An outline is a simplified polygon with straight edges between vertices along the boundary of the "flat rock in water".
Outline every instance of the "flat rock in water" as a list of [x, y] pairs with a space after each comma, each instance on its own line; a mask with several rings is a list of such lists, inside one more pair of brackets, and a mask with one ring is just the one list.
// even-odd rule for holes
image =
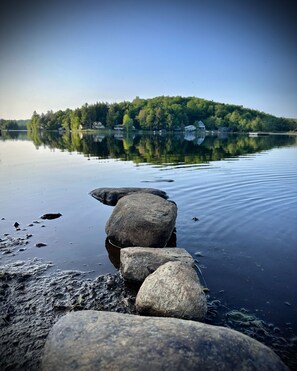
[[91, 196], [98, 200], [104, 204], [112, 206], [114, 206], [117, 204], [118, 200], [125, 196], [138, 192], [153, 194], [161, 197], [165, 199], [169, 198], [168, 197], [166, 193], [166, 192], [153, 188], [147, 188], [125, 187], [123, 188], [98, 188], [90, 192]]
[[63, 215], [60, 213], [45, 213], [47, 214], [43, 214], [40, 218], [46, 220], [44, 219], [51, 220], [61, 217]]
[[182, 262], [174, 261], [176, 262], [168, 262], [161, 266], [153, 273], [147, 277], [140, 288], [136, 298], [136, 308], [139, 313], [156, 316], [203, 320], [207, 311], [207, 303], [205, 295], [195, 270], [189, 265]]
[[143, 371], [176, 370], [180, 371], [199, 370], [215, 370], [219, 371], [228, 370], [238, 371], [247, 370], [260, 371], [264, 370], [275, 371], [283, 371], [288, 369], [273, 351], [257, 341], [231, 329], [203, 324], [198, 322], [169, 318], [142, 317], [134, 315], [95, 311], [90, 310], [70, 313], [60, 319], [53, 327], [47, 339], [42, 360], [42, 371], [49, 371], [86, 370], [90, 371], [105, 370], [122, 370]]
[[181, 261], [193, 267], [194, 265], [194, 261], [192, 257], [185, 249], [179, 248], [158, 248], [132, 247], [128, 247], [120, 250], [120, 268], [123, 278], [128, 281], [135, 282], [143, 282], [145, 278], [159, 267], [169, 261]]
[[177, 207], [175, 203], [166, 200], [158, 196], [148, 193], [135, 193], [130, 195], [122, 197], [118, 202], [113, 211], [106, 225], [105, 229], [107, 236], [112, 243], [120, 247], [132, 247], [136, 246], [151, 247], [165, 247], [171, 236], [175, 225], [177, 213]]

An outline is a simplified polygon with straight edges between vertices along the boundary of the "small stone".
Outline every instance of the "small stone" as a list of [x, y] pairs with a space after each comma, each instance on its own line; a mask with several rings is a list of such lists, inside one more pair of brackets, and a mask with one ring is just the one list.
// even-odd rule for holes
[[39, 248], [42, 247], [47, 246], [47, 244], [40, 242], [38, 243], [36, 243], [35, 246]]
[[13, 226], [16, 228], [18, 228], [20, 224], [17, 222], [15, 222]]

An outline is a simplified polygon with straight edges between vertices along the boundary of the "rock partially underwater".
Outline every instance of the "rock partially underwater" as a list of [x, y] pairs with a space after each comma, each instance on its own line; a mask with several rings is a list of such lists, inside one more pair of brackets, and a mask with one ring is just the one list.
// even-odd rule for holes
[[140, 288], [136, 298], [136, 308], [139, 313], [156, 316], [167, 317], [173, 317], [187, 319], [203, 320], [207, 311], [207, 301], [201, 285], [194, 269], [188, 264], [177, 261], [166, 263], [158, 268], [155, 272], [148, 276], [143, 283]]
[[155, 249], [140, 247], [129, 247], [120, 250], [120, 270], [122, 275], [125, 280], [133, 282], [142, 283], [148, 275], [152, 273], [162, 265], [169, 261], [181, 261], [193, 267], [194, 265], [194, 260], [190, 254], [185, 249], [179, 248], [153, 248]]
[[131, 247], [135, 246], [150, 247], [165, 247], [171, 236], [174, 229], [177, 215], [177, 207], [175, 203], [164, 199], [153, 194], [147, 193], [136, 193], [122, 197], [118, 202], [106, 225], [105, 229], [107, 236], [112, 243], [120, 247]]
[[163, 191], [158, 189], [152, 188], [146, 188], [126, 187], [121, 188], [97, 188], [90, 192], [90, 195], [104, 204], [112, 206], [115, 206], [120, 199], [125, 196], [130, 195], [137, 192], [153, 194], [160, 197], [164, 199], [168, 198], [167, 194]]
[[176, 370], [180, 371], [199, 370], [232, 370], [236, 371], [251, 370], [283, 371], [288, 369], [272, 350], [260, 343], [242, 334], [227, 328], [211, 326], [202, 323], [171, 318], [164, 318], [142, 317], [134, 315], [93, 311], [83, 311], [67, 314], [56, 323], [51, 331], [46, 343], [42, 364], [42, 371], [55, 371], [86, 370], [90, 371], [105, 370], [140, 370], [144, 371], [159, 370]]
[[43, 214], [40, 218], [44, 220], [51, 220], [56, 219], [62, 216], [62, 214], [60, 213], [45, 213], [47, 214]]

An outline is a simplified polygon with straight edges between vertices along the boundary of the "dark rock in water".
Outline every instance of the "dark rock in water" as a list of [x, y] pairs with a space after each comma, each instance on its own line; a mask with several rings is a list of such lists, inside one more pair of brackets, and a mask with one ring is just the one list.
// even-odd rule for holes
[[169, 198], [168, 197], [166, 193], [166, 192], [156, 189], [152, 188], [135, 188], [131, 187], [133, 188], [99, 188], [94, 190], [90, 192], [90, 195], [104, 204], [112, 206], [114, 206], [117, 204], [118, 200], [125, 196], [138, 192], [153, 194], [161, 197], [165, 199]]
[[170, 261], [161, 266], [153, 273], [147, 277], [140, 288], [136, 298], [136, 309], [141, 313], [149, 315], [165, 317], [173, 317], [187, 319], [203, 320], [207, 311], [207, 303], [205, 294], [195, 271], [190, 265], [183, 262], [175, 261]]
[[120, 249], [121, 273], [125, 280], [133, 282], [143, 282], [147, 276], [153, 272], [162, 265], [169, 261], [181, 261], [193, 267], [194, 265], [194, 261], [192, 257], [185, 249], [179, 248], [160, 248], [130, 247], [124, 249]]
[[43, 219], [52, 220], [60, 217], [63, 215], [60, 213], [47, 213], [43, 215], [39, 218]]
[[118, 202], [106, 225], [105, 230], [110, 241], [114, 244], [120, 247], [131, 247], [135, 246], [152, 247], [164, 247], [170, 238], [174, 228], [177, 214], [177, 208], [176, 204], [153, 194], [145, 193], [135, 193], [121, 198]]
[[140, 182], [146, 183], [161, 182], [174, 182], [174, 180], [172, 179], [157, 179], [153, 180], [144, 180]]
[[141, 370], [145, 371], [156, 370], [234, 370], [238, 371], [247, 370], [257, 370], [282, 371], [288, 369], [273, 351], [257, 341], [231, 329], [203, 324], [198, 322], [182, 320], [173, 318], [161, 318], [143, 317], [135, 315], [95, 311], [90, 310], [70, 313], [60, 319], [53, 327], [47, 339], [42, 360], [42, 371], [86, 370], [90, 371], [105, 370]]
[[39, 248], [42, 247], [47, 246], [47, 244], [40, 242], [38, 243], [36, 243], [35, 246]]
[[14, 225], [15, 228], [18, 228], [20, 224], [17, 222], [15, 222]]

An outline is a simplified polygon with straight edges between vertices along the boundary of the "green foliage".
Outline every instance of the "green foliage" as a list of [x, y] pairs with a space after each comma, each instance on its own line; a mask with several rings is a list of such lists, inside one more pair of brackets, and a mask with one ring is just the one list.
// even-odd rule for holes
[[0, 119], [0, 129], [5, 130], [26, 130], [27, 126], [27, 122], [28, 124], [29, 120], [8, 120]]
[[130, 131], [134, 129], [134, 123], [133, 119], [129, 116], [130, 115], [126, 113], [123, 118], [123, 125], [126, 131]]
[[[183, 164], [191, 165], [240, 156], [267, 150], [276, 146], [291, 145], [296, 145], [297, 136], [293, 135], [289, 136], [283, 135], [270, 135], [256, 138], [245, 135], [228, 135], [222, 139], [216, 135], [205, 136], [202, 143], [196, 140], [190, 141], [184, 140], [184, 133], [174, 133], [166, 135], [153, 135], [149, 134], [139, 135], [135, 135], [129, 132], [122, 132], [121, 136], [116, 138], [112, 135], [102, 136], [100, 141], [94, 140], [97, 136], [87, 133], [81, 133], [77, 131], [66, 131], [61, 135], [56, 132], [49, 131], [35, 132], [30, 131], [28, 135], [37, 147], [46, 145], [50, 148], [57, 148], [63, 150], [73, 151], [97, 158], [112, 158], [132, 161], [137, 164], [140, 163], [148, 163], [165, 166], [179, 166]], [[6, 132], [5, 136], [19, 135], [19, 133], [10, 132]]]
[[273, 132], [278, 131], [283, 132], [297, 130], [297, 120], [280, 118], [254, 110], [244, 108], [240, 106], [219, 103], [194, 97], [175, 97], [161, 96], [150, 99], [142, 99], [137, 97], [131, 102], [109, 103], [98, 102], [92, 105], [85, 104], [80, 108], [73, 110], [68, 109], [64, 111], [53, 112], [49, 111], [45, 114], [38, 115], [35, 111], [27, 127], [31, 130], [55, 130], [62, 128], [69, 130], [74, 130], [91, 129], [94, 122], [101, 122], [106, 128], [113, 129], [115, 126], [123, 124], [127, 130], [131, 130], [133, 126], [137, 129], [150, 130], [158, 130], [165, 129], [170, 131], [183, 130], [185, 126], [194, 124], [196, 122], [203, 121], [207, 130], [214, 130], [246, 132], [255, 131], [269, 131]]

